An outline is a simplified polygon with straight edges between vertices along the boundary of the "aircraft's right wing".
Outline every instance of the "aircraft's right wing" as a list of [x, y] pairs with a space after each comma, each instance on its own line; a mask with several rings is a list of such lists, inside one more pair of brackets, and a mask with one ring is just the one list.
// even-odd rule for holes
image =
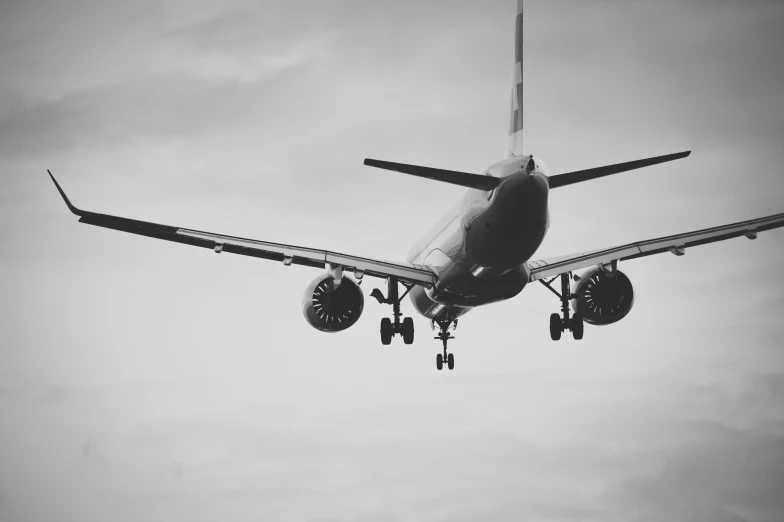
[[530, 278], [531, 282], [573, 271], [621, 260], [628, 260], [666, 252], [670, 252], [676, 255], [683, 255], [686, 248], [743, 236], [756, 240], [757, 233], [784, 226], [784, 213], [757, 219], [644, 241], [636, 242], [616, 247], [546, 259], [532, 261], [528, 264], [531, 271]]

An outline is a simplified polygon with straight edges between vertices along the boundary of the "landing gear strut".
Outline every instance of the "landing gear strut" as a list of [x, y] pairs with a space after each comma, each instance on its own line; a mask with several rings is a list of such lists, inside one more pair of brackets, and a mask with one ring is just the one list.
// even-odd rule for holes
[[398, 334], [402, 336], [405, 344], [409, 345], [413, 343], [414, 339], [414, 326], [413, 319], [408, 317], [401, 319], [402, 314], [400, 310], [400, 304], [408, 293], [413, 287], [413, 285], [402, 283], [406, 290], [401, 297], [399, 296], [398, 285], [399, 280], [395, 277], [389, 277], [387, 281], [387, 297], [377, 288], [371, 292], [371, 296], [375, 297], [380, 304], [392, 304], [393, 308], [393, 319], [387, 318], [382, 318], [380, 326], [380, 331], [381, 341], [383, 345], [389, 345], [394, 335]]
[[[562, 307], [562, 315], [555, 313], [551, 314], [550, 319], [550, 331], [551, 339], [556, 341], [560, 339], [563, 331], [570, 330], [575, 340], [582, 340], [584, 332], [584, 322], [581, 314], [577, 312], [570, 316], [569, 302], [571, 298], [570, 286], [569, 281], [572, 275], [571, 272], [560, 274], [549, 281], [541, 280], [539, 281], [555, 294], [561, 301]], [[550, 284], [560, 277], [561, 281], [561, 293], [557, 292]]]
[[443, 354], [437, 354], [436, 364], [438, 370], [442, 370], [444, 363], [446, 363], [449, 370], [454, 370], [454, 355], [450, 353], [447, 353], [447, 343], [449, 339], [455, 339], [449, 332], [450, 325], [454, 331], [457, 325], [457, 320], [449, 319], [437, 319], [433, 321], [439, 325], [440, 331], [434, 339], [440, 339], [443, 344]]

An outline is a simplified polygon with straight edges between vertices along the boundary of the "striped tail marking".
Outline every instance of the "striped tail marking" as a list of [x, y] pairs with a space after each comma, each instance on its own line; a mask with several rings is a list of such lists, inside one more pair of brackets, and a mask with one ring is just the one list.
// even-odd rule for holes
[[517, 13], [515, 23], [515, 59], [512, 71], [512, 81], [508, 156], [523, 156], [523, 0], [518, 0]]

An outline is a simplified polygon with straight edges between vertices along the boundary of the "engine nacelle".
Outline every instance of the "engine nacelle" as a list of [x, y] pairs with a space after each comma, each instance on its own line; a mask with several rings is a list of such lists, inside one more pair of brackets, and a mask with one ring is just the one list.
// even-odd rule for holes
[[344, 276], [337, 287], [332, 275], [321, 275], [313, 281], [306, 288], [302, 300], [303, 315], [309, 324], [320, 331], [329, 332], [336, 332], [344, 330], [355, 324], [360, 317], [364, 306], [364, 295], [359, 286], [351, 279]]
[[607, 325], [618, 321], [625, 317], [631, 309], [634, 301], [634, 295], [632, 283], [626, 275], [617, 270], [611, 275], [606, 274], [601, 267], [595, 267], [582, 275], [572, 290], [572, 310], [581, 313], [585, 322], [594, 325]]

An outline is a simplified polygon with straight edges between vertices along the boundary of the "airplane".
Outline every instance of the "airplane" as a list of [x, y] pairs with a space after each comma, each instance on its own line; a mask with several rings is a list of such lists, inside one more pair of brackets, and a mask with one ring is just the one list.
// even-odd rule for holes
[[[381, 304], [392, 305], [392, 318], [382, 318], [380, 328], [381, 343], [388, 346], [395, 335], [400, 335], [406, 345], [414, 342], [414, 323], [411, 317], [402, 318], [401, 303], [407, 295], [417, 313], [430, 320], [443, 349], [436, 357], [437, 370], [454, 368], [454, 354], [447, 351], [459, 318], [476, 307], [514, 298], [530, 283], [540, 282], [560, 300], [560, 313], [551, 313], [549, 325], [551, 339], [557, 341], [567, 329], [577, 341], [583, 338], [585, 324], [603, 326], [622, 320], [632, 308], [635, 294], [630, 279], [618, 269], [618, 263], [661, 253], [684, 255], [686, 248], [742, 236], [755, 240], [760, 232], [784, 226], [784, 213], [726, 225], [548, 259], [532, 259], [545, 237], [549, 226], [548, 198], [551, 190], [631, 170], [685, 158], [690, 151], [552, 175], [539, 157], [523, 154], [523, 0], [518, 0], [515, 22], [515, 58], [513, 66], [507, 157], [478, 174], [370, 159], [364, 160], [365, 165], [469, 188], [461, 199], [410, 251], [405, 262], [391, 262], [318, 249], [262, 241], [158, 224], [82, 210], [72, 204], [51, 172], [47, 171], [70, 211], [83, 223], [224, 252], [325, 270], [306, 287], [302, 300], [302, 312], [308, 324], [323, 332], [343, 332], [358, 321], [364, 308], [364, 295], [360, 286], [365, 275], [386, 280], [386, 295], [376, 287], [370, 294]], [[560, 289], [553, 288], [557, 279]]]

